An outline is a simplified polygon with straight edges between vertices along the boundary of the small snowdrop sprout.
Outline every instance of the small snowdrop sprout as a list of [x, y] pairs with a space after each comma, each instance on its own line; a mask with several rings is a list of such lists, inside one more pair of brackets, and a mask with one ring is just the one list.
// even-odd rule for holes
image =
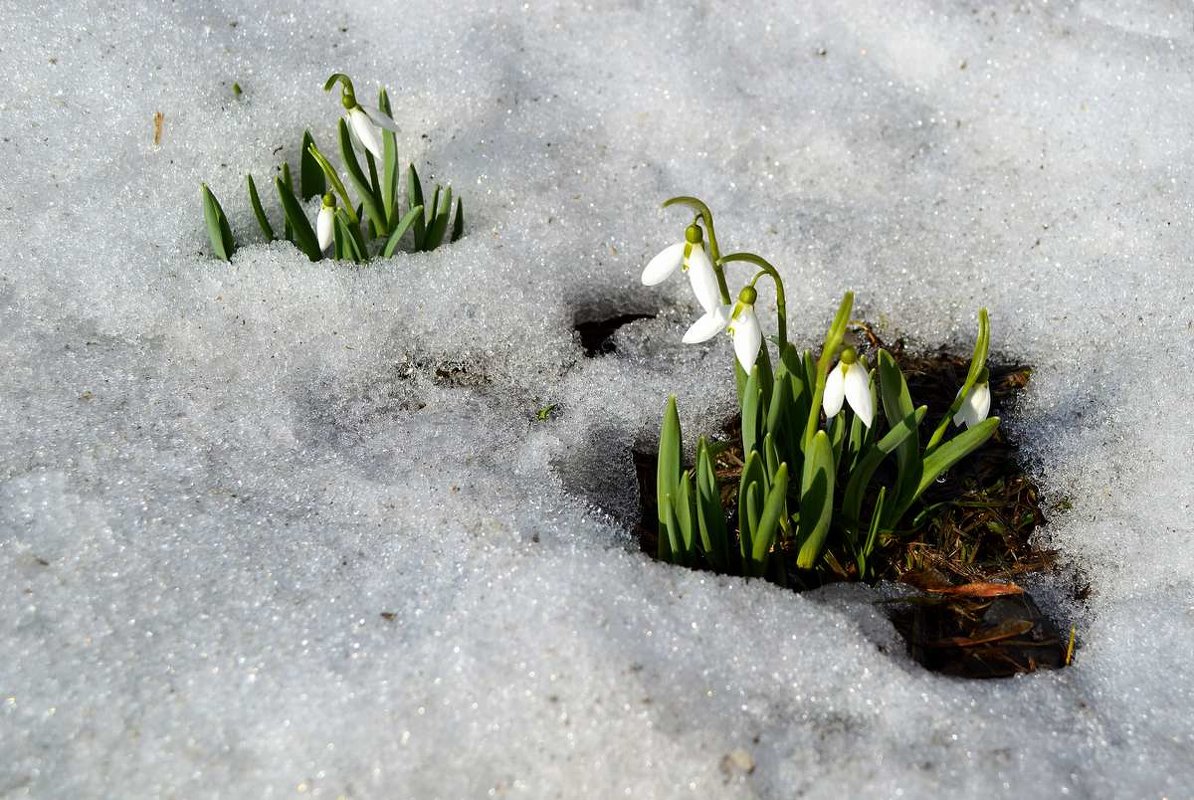
[[[401, 250], [429, 251], [460, 238], [464, 232], [463, 201], [453, 197], [452, 188], [436, 185], [429, 200], [425, 200], [424, 188], [412, 163], [403, 174], [398, 161], [398, 128], [393, 119], [387, 91], [380, 89], [376, 108], [359, 102], [352, 80], [344, 73], [335, 73], [324, 83], [325, 92], [340, 84], [344, 114], [337, 127], [341, 168], [337, 168], [317, 145], [309, 130], [304, 133], [300, 151], [301, 167], [297, 187], [288, 163], [282, 163], [274, 183], [283, 219], [282, 236], [316, 262], [329, 253], [333, 259], [364, 263], [376, 258], [390, 258]], [[213, 193], [203, 185], [204, 212], [212, 254], [227, 261], [237, 246], [228, 221]], [[256, 221], [267, 242], [277, 238], [251, 174], [246, 178], [249, 198]], [[322, 197], [313, 229], [310, 220], [311, 207], [305, 204], [316, 197]]]
[[823, 406], [827, 419], [832, 419], [837, 415], [846, 401], [865, 427], [869, 429], [873, 421], [874, 411], [870, 389], [870, 375], [864, 364], [860, 362], [857, 352], [851, 347], [846, 347], [841, 354], [839, 363], [828, 375], [826, 382]]
[[[977, 381], [963, 400], [960, 407], [953, 417], [953, 421], [956, 426], [964, 426], [971, 429], [987, 418], [990, 409], [991, 399], [988, 370], [984, 367], [979, 376]], [[961, 389], [958, 396], [961, 397]]]
[[[815, 358], [810, 348], [801, 352], [788, 340], [784, 281], [777, 267], [751, 252], [720, 253], [711, 211], [696, 197], [678, 197], [663, 204], [688, 206], [696, 213], [683, 241], [669, 246], [649, 262], [641, 277], [645, 285], [657, 285], [679, 269], [686, 271], [704, 313], [682, 334], [685, 345], [708, 342], [724, 329], [732, 338], [741, 423], [741, 459], [731, 465], [737, 489], [737, 531], [728, 530], [713, 447], [701, 437], [693, 470], [681, 469], [682, 440], [675, 397], [669, 399], [661, 432], [656, 497], [659, 515], [659, 557], [675, 563], [707, 565], [716, 569], [779, 580], [815, 580], [820, 571], [861, 580], [874, 577], [877, 551], [897, 534], [900, 521], [927, 488], [950, 467], [990, 439], [1000, 420], [987, 417], [990, 399], [985, 363], [990, 339], [987, 310], [979, 311], [979, 331], [966, 383], [922, 448], [919, 430], [928, 408], [914, 405], [905, 378], [891, 353], [877, 347], [873, 374], [860, 352], [845, 343], [854, 294], [846, 291]], [[756, 283], [766, 276], [775, 289], [774, 359], [765, 334], [770, 327]], [[742, 262], [758, 270], [743, 284], [731, 305], [726, 269]], [[947, 441], [944, 436], [951, 419], [967, 427]], [[894, 471], [880, 472], [877, 468], [890, 457]]]

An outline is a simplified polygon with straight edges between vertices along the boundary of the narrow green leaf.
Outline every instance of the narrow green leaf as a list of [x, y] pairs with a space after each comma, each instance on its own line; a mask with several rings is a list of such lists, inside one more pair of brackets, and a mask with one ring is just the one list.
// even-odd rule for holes
[[694, 510], [695, 491], [691, 472], [685, 470], [682, 474], [678, 483], [673, 508], [680, 542], [685, 562], [690, 562], [696, 543], [697, 525]]
[[764, 504], [764, 494], [761, 483], [757, 481], [752, 481], [747, 488], [746, 499], [746, 521], [748, 533], [748, 540], [752, 542], [746, 558], [748, 565], [752, 560], [760, 521], [761, 511]]
[[366, 150], [365, 155], [372, 195], [377, 198], [382, 208], [384, 219], [383, 229], [377, 232], [378, 237], [384, 235], [388, 229], [388, 216], [384, 211], [384, 200], [376, 162], [371, 152]]
[[705, 438], [701, 437], [698, 441], [696, 471], [696, 504], [701, 545], [707, 561], [714, 569], [723, 570], [728, 568], [729, 558], [725, 514], [721, 504], [721, 498], [709, 446]]
[[220, 260], [229, 261], [236, 247], [226, 216], [219, 202], [206, 184], [201, 184], [201, 192], [205, 221], [214, 255]]
[[[288, 162], [283, 162], [280, 168], [281, 178], [293, 193], [294, 185]], [[283, 237], [288, 241], [294, 243], [295, 239], [293, 230], [290, 224], [289, 218], [283, 213]]]
[[956, 414], [965, 398], [977, 381], [986, 363], [989, 348], [990, 332], [989, 316], [986, 308], [979, 308], [979, 329], [966, 378], [960, 391], [943, 416], [926, 446], [926, 456], [931, 453], [938, 445], [954, 415]]
[[925, 458], [923, 464], [923, 473], [912, 499], [918, 497], [935, 481], [937, 477], [987, 441], [994, 433], [1001, 420], [997, 417], [991, 417], [960, 433], [940, 446]]
[[434, 189], [429, 203], [426, 205], [427, 213], [425, 223], [426, 225], [421, 249], [425, 251], [432, 249], [428, 245], [428, 241], [430, 237], [431, 228], [434, 224], [435, 218], [438, 208], [439, 199], [441, 191], [441, 187], [437, 184]]
[[315, 143], [309, 129], [304, 134], [302, 142], [300, 168], [300, 177], [301, 197], [305, 200], [317, 196], [321, 196], [327, 191], [325, 175], [322, 169], [310, 152]]
[[[915, 411], [904, 376], [892, 356], [886, 350], [880, 349], [878, 355], [879, 389], [885, 416], [893, 428]], [[919, 446], [919, 436], [915, 431], [900, 442], [895, 451], [897, 460], [897, 477], [890, 509], [906, 508], [914, 495], [922, 473], [922, 467]], [[883, 524], [891, 526], [892, 522], [889, 518]]]
[[862, 547], [858, 552], [857, 557], [859, 576], [860, 580], [867, 580], [873, 568], [871, 557], [877, 544], [880, 527], [880, 521], [883, 515], [886, 496], [886, 487], [881, 487], [872, 515], [867, 537]]
[[456, 202], [456, 209], [450, 237], [450, 242], [454, 242], [460, 239], [464, 232], [464, 214], [463, 210], [462, 199], [458, 198]]
[[763, 454], [766, 471], [769, 480], [773, 482], [781, 463], [775, 444], [773, 437], [769, 433], [764, 435], [763, 442]]
[[310, 260], [318, 261], [322, 256], [315, 233], [306, 217], [300, 202], [296, 197], [292, 189], [279, 177], [275, 182], [280, 201], [286, 218], [290, 226], [296, 246], [307, 255]]
[[786, 505], [786, 496], [788, 480], [787, 464], [781, 464], [776, 472], [754, 535], [752, 545], [752, 574], [760, 577], [766, 574], [767, 561]]
[[863, 497], [875, 471], [884, 458], [895, 450], [917, 430], [927, 411], [927, 407], [921, 406], [896, 424], [876, 443], [870, 447], [852, 471], [843, 496], [842, 513], [847, 526], [858, 525]]
[[398, 246], [401, 239], [407, 230], [412, 224], [416, 218], [421, 219], [424, 210], [422, 206], [415, 206], [408, 211], [394, 229], [386, 243], [383, 252], [383, 256], [387, 258], [392, 257]]
[[760, 437], [761, 422], [764, 418], [762, 410], [762, 394], [759, 384], [759, 368], [757, 363], [752, 369], [743, 395], [741, 412], [743, 453], [749, 453], [753, 450], [757, 449]]
[[660, 527], [658, 555], [659, 559], [669, 563], [682, 563], [683, 558], [682, 547], [679, 539], [678, 526], [674, 509], [674, 497], [668, 493], [666, 507], [666, 521], [661, 523]]
[[[396, 137], [393, 131], [382, 129], [383, 149], [383, 161], [382, 194], [383, 208], [391, 231], [398, 220], [399, 211], [397, 202], [397, 194], [399, 178]], [[388, 117], [393, 118], [387, 91], [383, 88], [379, 90], [378, 107]]]
[[254, 214], [261, 230], [267, 241], [273, 241], [276, 237], [263, 208], [258, 193], [254, 180], [251, 174], [247, 174], [247, 180], [249, 197]]
[[346, 188], [331, 164], [318, 148], [313, 145], [307, 151], [318, 164], [340, 200], [341, 205], [349, 216], [351, 222], [355, 225], [360, 225], [360, 213], [354, 210], [353, 203], [347, 192]]
[[657, 486], [659, 537], [661, 547], [676, 531], [669, 529], [670, 521], [674, 516], [671, 506], [681, 471], [681, 457], [682, 437], [675, 395], [668, 399], [661, 428], [657, 474]]
[[812, 569], [818, 562], [823, 552], [832, 517], [835, 469], [828, 435], [823, 430], [816, 433], [806, 451], [801, 487], [799, 534], [800, 547], [797, 558], [797, 566], [802, 569]]
[[824, 340], [821, 354], [816, 365], [815, 380], [808, 420], [802, 445], [806, 452], [811, 443], [811, 439], [819, 428], [819, 418], [828, 371], [844, 337], [853, 301], [853, 292], [846, 292]]
[[749, 563], [753, 551], [751, 533], [753, 529], [750, 524], [750, 517], [748, 511], [748, 502], [749, 486], [756, 484], [763, 486], [765, 477], [761, 459], [757, 451], [752, 450], [748, 453], [740, 479], [738, 505], [740, 555], [744, 564]]
[[[407, 195], [408, 205], [411, 209], [416, 206], [426, 207], [420, 179], [413, 164], [409, 164], [407, 175]], [[425, 233], [425, 225], [424, 216], [421, 215], [414, 220], [412, 229], [414, 238], [414, 246], [416, 250], [422, 250]]]
[[364, 207], [365, 211], [377, 231], [386, 231], [386, 222], [381, 207], [380, 199], [373, 194], [373, 187], [363, 172], [357, 159], [352, 143], [347, 122], [341, 117], [338, 127], [342, 160], [346, 171]]
[[429, 251], [435, 249], [441, 245], [447, 232], [452, 208], [452, 189], [448, 185], [439, 200], [438, 207], [427, 234], [426, 240], [424, 244], [425, 249]]
[[791, 417], [792, 403], [792, 377], [782, 366], [775, 374], [775, 386], [766, 421], [766, 431], [773, 438], [780, 461], [793, 463], [799, 455], [798, 440]]
[[338, 229], [342, 229], [344, 240], [344, 256], [357, 263], [365, 263], [368, 259], [368, 251], [359, 230], [359, 226], [352, 224], [350, 219], [343, 207], [337, 207], [335, 214], [335, 224]]

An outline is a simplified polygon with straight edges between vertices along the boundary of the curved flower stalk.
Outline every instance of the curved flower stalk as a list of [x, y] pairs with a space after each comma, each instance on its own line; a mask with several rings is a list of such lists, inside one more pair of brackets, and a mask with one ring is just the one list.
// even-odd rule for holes
[[[855, 348], [843, 345], [854, 297], [847, 291], [826, 333], [817, 359], [809, 349], [800, 353], [787, 339], [783, 280], [769, 263], [753, 253], [715, 254], [711, 215], [698, 199], [684, 198], [708, 229], [711, 275], [723, 282], [725, 266], [742, 260], [760, 267], [731, 305], [725, 292], [713, 303], [707, 281], [695, 292], [705, 311], [683, 334], [684, 343], [705, 342], [725, 330], [732, 337], [740, 380], [742, 462], [736, 464], [738, 530], [727, 530], [712, 447], [702, 438], [694, 470], [684, 470], [679, 458], [683, 450], [674, 398], [670, 399], [662, 437], [657, 488], [660, 528], [660, 557], [677, 563], [709, 565], [717, 569], [781, 581], [815, 581], [827, 570], [841, 577], [867, 579], [875, 575], [875, 555], [882, 542], [899, 535], [900, 521], [937, 477], [988, 440], [998, 427], [999, 418], [989, 418], [990, 394], [985, 366], [990, 334], [986, 309], [979, 311], [979, 331], [967, 377], [957, 397], [927, 441], [919, 433], [927, 408], [915, 406], [900, 368], [889, 353], [879, 348], [873, 373]], [[766, 274], [776, 285], [778, 359], [772, 369], [758, 315], [756, 282]], [[644, 271], [643, 284], [654, 285], [687, 263], [691, 279], [693, 246], [702, 242], [697, 236], [686, 236], [686, 241], [665, 250]], [[964, 428], [947, 438], [949, 421]], [[890, 458], [895, 469], [878, 470]]]

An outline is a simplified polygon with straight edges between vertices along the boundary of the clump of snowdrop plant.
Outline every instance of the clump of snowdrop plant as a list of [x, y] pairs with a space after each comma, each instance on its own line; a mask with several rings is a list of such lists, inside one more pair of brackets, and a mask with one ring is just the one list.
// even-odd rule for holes
[[[723, 505], [715, 458], [727, 445], [699, 438], [694, 468], [684, 469], [682, 438], [675, 397], [669, 398], [662, 425], [657, 476], [658, 556], [666, 561], [787, 582], [828, 570], [840, 576], [868, 579], [875, 575], [874, 556], [883, 537], [898, 536], [901, 519], [937, 477], [992, 437], [1000, 420], [986, 417], [991, 403], [985, 364], [989, 342], [988, 314], [981, 308], [977, 338], [966, 378], [950, 408], [930, 431], [923, 430], [927, 408], [913, 404], [904, 375], [889, 352], [879, 348], [873, 366], [844, 341], [854, 299], [849, 291], [843, 297], [816, 358], [811, 350], [800, 351], [787, 340], [785, 295], [781, 275], [764, 259], [753, 253], [720, 254], [710, 209], [695, 197], [676, 197], [663, 204], [688, 206], [696, 214], [682, 241], [667, 248], [648, 263], [641, 282], [654, 286], [679, 270], [686, 275], [703, 312], [683, 336], [684, 343], [702, 343], [725, 331], [733, 340], [741, 419], [742, 466], [736, 493], [736, 527]], [[756, 306], [759, 280], [769, 279], [776, 294], [775, 360], [765, 338]], [[755, 271], [735, 295], [731, 294], [726, 268], [743, 263]], [[876, 474], [887, 459], [894, 460], [893, 479], [881, 482]]]
[[[283, 216], [283, 235], [315, 262], [329, 254], [335, 259], [362, 263], [378, 257], [391, 258], [406, 240], [410, 249], [430, 251], [447, 241], [456, 241], [464, 232], [463, 202], [456, 198], [454, 219], [452, 188], [436, 185], [428, 203], [413, 163], [407, 166], [405, 184], [405, 212], [402, 208], [403, 180], [397, 154], [397, 126], [393, 121], [389, 99], [384, 88], [379, 91], [377, 108], [359, 103], [352, 80], [344, 73], [334, 73], [323, 86], [329, 93], [339, 84], [344, 115], [337, 124], [340, 162], [355, 193], [355, 201], [336, 168], [319, 148], [308, 130], [302, 140], [300, 176], [297, 190], [288, 163], [281, 164], [274, 182]], [[229, 260], [237, 245], [222, 206], [205, 183], [201, 188], [205, 218], [213, 253], [220, 259]], [[252, 175], [247, 176], [248, 197], [258, 224], [267, 242], [277, 238], [264, 208]], [[304, 202], [316, 197], [322, 197], [313, 226]]]

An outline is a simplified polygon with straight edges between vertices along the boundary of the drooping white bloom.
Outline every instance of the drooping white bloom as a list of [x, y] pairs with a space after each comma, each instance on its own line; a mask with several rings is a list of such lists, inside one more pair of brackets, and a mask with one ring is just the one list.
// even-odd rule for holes
[[702, 230], [697, 225], [690, 225], [686, 231], [685, 241], [671, 245], [652, 258], [642, 273], [641, 280], [644, 285], [651, 286], [661, 283], [679, 268], [688, 275], [692, 289], [698, 301], [708, 314], [721, 306], [721, 294], [714, 268], [704, 248]]
[[718, 304], [692, 324], [683, 337], [683, 342], [689, 344], [705, 342], [724, 329], [731, 335], [738, 361], [748, 373], [753, 368], [762, 345], [763, 338], [754, 307], [758, 292], [748, 284], [740, 293], [738, 302], [734, 305]]
[[991, 397], [986, 369], [984, 368], [979, 379], [967, 395], [953, 419], [954, 424], [958, 426], [964, 425], [969, 429], [987, 418], [990, 409]]
[[745, 371], [749, 374], [754, 366], [761, 348], [763, 339], [753, 303], [744, 303], [740, 301], [736, 305], [731, 319], [727, 329], [733, 340], [736, 357]]
[[346, 118], [353, 133], [363, 146], [378, 159], [383, 158], [383, 148], [379, 137], [374, 127], [374, 122], [358, 104], [346, 111]]
[[856, 351], [852, 348], [848, 347], [843, 350], [840, 360], [827, 377], [823, 398], [823, 406], [827, 419], [832, 419], [840, 412], [844, 402], [848, 402], [851, 408], [865, 427], [869, 429], [873, 423], [874, 411], [873, 402], [870, 390], [870, 377], [866, 367], [859, 361]]
[[330, 192], [323, 196], [322, 204], [316, 220], [316, 231], [318, 243], [321, 252], [325, 252], [333, 242], [334, 215], [335, 211], [335, 198]]

